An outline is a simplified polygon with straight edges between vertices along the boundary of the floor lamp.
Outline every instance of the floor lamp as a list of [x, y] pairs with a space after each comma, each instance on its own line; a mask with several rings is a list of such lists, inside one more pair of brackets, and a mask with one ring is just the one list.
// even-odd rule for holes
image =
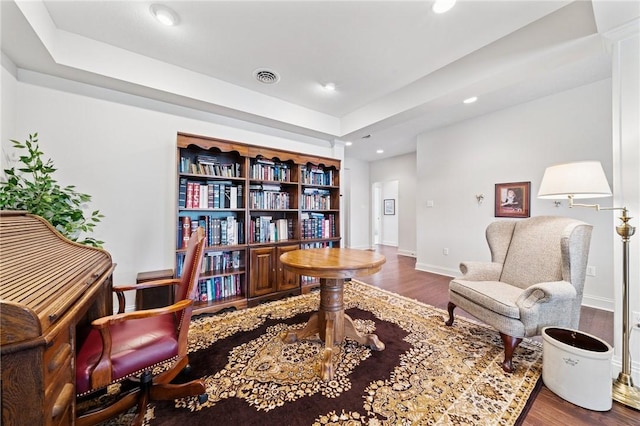
[[640, 388], [634, 386], [631, 374], [631, 366], [629, 342], [630, 335], [629, 320], [629, 252], [628, 243], [636, 228], [627, 223], [630, 219], [627, 207], [602, 207], [598, 204], [582, 204], [574, 203], [573, 199], [608, 197], [612, 194], [601, 164], [597, 161], [583, 161], [556, 165], [547, 168], [544, 173], [538, 194], [538, 198], [545, 199], [569, 199], [569, 207], [589, 207], [598, 210], [622, 210], [620, 218], [622, 222], [616, 229], [617, 233], [621, 236], [623, 245], [623, 257], [622, 278], [623, 295], [622, 302], [623, 306], [622, 337], [622, 370], [613, 382], [612, 395], [614, 400], [623, 404], [640, 410]]

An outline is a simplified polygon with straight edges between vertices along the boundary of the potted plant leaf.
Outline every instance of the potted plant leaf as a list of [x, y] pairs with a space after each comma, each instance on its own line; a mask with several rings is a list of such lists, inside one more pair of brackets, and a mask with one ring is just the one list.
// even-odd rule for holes
[[97, 210], [88, 213], [83, 210], [91, 200], [92, 196], [76, 191], [74, 184], [62, 187], [52, 176], [56, 169], [51, 159], [43, 159], [44, 154], [39, 147], [38, 134], [34, 133], [23, 143], [15, 140], [11, 140], [15, 149], [19, 151], [19, 165], [4, 170], [4, 178], [0, 183], [0, 209], [7, 210], [23, 210], [42, 217], [50, 223], [63, 235], [73, 241], [93, 247], [102, 247], [103, 241], [84, 235], [93, 231], [95, 226], [104, 216]]

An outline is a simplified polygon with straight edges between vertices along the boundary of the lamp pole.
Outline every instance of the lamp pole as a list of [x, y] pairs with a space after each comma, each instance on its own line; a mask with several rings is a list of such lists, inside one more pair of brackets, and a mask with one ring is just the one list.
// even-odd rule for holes
[[622, 276], [623, 280], [622, 285], [623, 322], [622, 345], [622, 370], [613, 382], [612, 395], [614, 400], [630, 407], [640, 410], [640, 389], [634, 386], [631, 374], [631, 368], [629, 348], [629, 329], [628, 325], [629, 313], [629, 242], [630, 238], [635, 232], [635, 227], [631, 226], [628, 222], [631, 218], [627, 215], [627, 209], [623, 207], [621, 218], [622, 224], [616, 227], [617, 233], [621, 236], [623, 245], [623, 265]]

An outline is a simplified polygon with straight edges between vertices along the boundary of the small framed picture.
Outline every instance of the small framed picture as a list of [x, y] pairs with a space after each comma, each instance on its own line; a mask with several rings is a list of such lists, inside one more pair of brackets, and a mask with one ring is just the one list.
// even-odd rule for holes
[[495, 217], [506, 217], [523, 218], [530, 217], [530, 182], [515, 182], [511, 183], [503, 183], [495, 184]]
[[395, 199], [384, 199], [384, 215], [395, 215]]

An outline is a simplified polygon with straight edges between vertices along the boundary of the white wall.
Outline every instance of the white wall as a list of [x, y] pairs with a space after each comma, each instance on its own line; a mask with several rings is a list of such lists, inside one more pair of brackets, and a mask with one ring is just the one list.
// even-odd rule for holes
[[[382, 216], [383, 224], [382, 244], [397, 245], [399, 254], [415, 256], [416, 250], [416, 206], [415, 202], [416, 196], [416, 153], [411, 153], [382, 160], [370, 162], [370, 181], [382, 183], [383, 194], [382, 198], [396, 198], [396, 216]], [[393, 181], [395, 184], [388, 184]]]
[[[400, 205], [398, 197], [398, 181], [396, 180], [381, 182], [381, 194], [382, 206], [380, 206], [382, 211], [381, 220], [382, 229], [381, 230], [381, 244], [396, 247], [398, 246], [398, 231], [400, 210]], [[387, 214], [385, 210], [385, 204], [389, 199], [393, 205], [393, 214]]]
[[[135, 105], [107, 100], [117, 98], [115, 94], [95, 88], [85, 88], [78, 84], [40, 76], [50, 86], [74, 86], [71, 92], [18, 81], [3, 69], [2, 79], [3, 105], [3, 151], [10, 152], [9, 138], [23, 140], [31, 133], [38, 132], [41, 146], [46, 156], [52, 158], [57, 168], [56, 177], [61, 184], [75, 184], [78, 190], [92, 195], [91, 208], [100, 210], [105, 216], [93, 236], [105, 241], [104, 248], [110, 252], [117, 266], [114, 275], [114, 284], [134, 283], [138, 272], [174, 267], [174, 252], [176, 221], [176, 132], [186, 132], [334, 158], [337, 151], [323, 140], [314, 144], [216, 123], [217, 117], [211, 114], [195, 113], [198, 118], [187, 117], [191, 112], [123, 95], [124, 101]], [[13, 129], [5, 135], [5, 112], [12, 112]], [[99, 95], [103, 98], [79, 94], [84, 91]], [[175, 110], [181, 114], [162, 113], [163, 109]], [[5, 93], [16, 93], [7, 99], [5, 105]], [[149, 108], [138, 106], [148, 104]]]
[[[14, 76], [16, 72], [15, 68], [11, 62], [2, 53], [2, 67], [0, 67], [1, 76], [0, 83], [0, 115], [1, 119], [0, 124], [0, 135], [2, 142], [2, 146], [10, 145], [9, 139], [14, 139], [14, 126], [16, 119], [16, 114], [14, 106], [16, 102], [16, 93], [17, 87]], [[0, 164], [3, 170], [8, 159], [5, 156], [4, 149], [1, 157], [0, 155]], [[6, 63], [7, 68], [4, 67]]]
[[345, 179], [344, 194], [345, 192], [345, 210], [343, 214], [346, 215], [346, 228], [343, 233], [345, 240], [345, 247], [360, 249], [367, 249], [371, 248], [370, 231], [371, 227], [369, 203], [370, 193], [369, 173], [370, 163], [350, 158], [345, 158], [343, 166]]
[[[556, 163], [591, 159], [601, 161], [609, 179], [612, 175], [611, 124], [611, 79], [602, 81], [550, 96], [420, 135], [417, 144], [417, 187], [421, 189], [417, 195], [417, 268], [447, 275], [459, 275], [458, 264], [464, 260], [491, 260], [484, 234], [486, 226], [494, 220], [494, 192], [496, 183], [531, 181], [531, 216], [558, 215], [574, 217], [594, 225], [589, 262], [596, 270], [596, 277], [587, 277], [583, 303], [612, 310], [614, 297], [611, 283], [613, 278], [612, 257], [612, 213], [579, 208], [569, 209], [566, 202], [557, 209], [551, 200], [537, 200], [536, 195], [545, 167]], [[475, 194], [485, 194], [485, 201], [479, 206]], [[433, 207], [427, 207], [427, 200], [433, 200]], [[443, 248], [449, 248], [449, 255], [443, 255]]]

